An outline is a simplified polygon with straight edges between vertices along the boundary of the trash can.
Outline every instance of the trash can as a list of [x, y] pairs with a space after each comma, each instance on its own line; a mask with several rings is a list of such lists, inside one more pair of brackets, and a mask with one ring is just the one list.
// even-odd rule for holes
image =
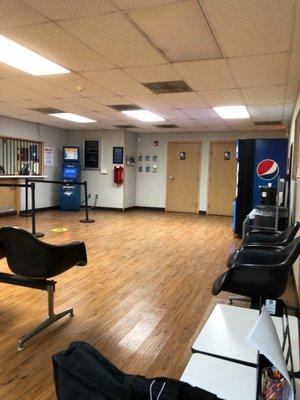
[[[269, 205], [256, 205], [254, 213], [254, 223], [255, 229], [264, 229], [268, 230], [275, 229], [276, 207]], [[282, 231], [286, 229], [288, 225], [288, 207], [279, 207], [278, 216], [278, 231]]]

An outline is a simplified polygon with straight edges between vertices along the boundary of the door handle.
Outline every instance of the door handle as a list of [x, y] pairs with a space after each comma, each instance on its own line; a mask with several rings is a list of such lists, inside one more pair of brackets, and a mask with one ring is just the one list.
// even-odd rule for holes
[[169, 178], [170, 180], [174, 180], [174, 176], [171, 176], [170, 174]]

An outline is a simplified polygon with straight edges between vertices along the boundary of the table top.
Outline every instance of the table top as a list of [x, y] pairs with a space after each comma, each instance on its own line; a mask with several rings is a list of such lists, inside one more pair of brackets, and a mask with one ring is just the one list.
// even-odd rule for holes
[[256, 368], [243, 365], [233, 362], [220, 359], [202, 354], [196, 353], [193, 354], [182, 375], [181, 380], [190, 384], [201, 388], [215, 394], [219, 397], [225, 400], [255, 400], [256, 396]]
[[26, 179], [26, 178], [30, 179], [34, 179], [47, 178], [47, 176], [45, 175], [0, 175], [0, 179]]
[[[224, 357], [234, 360], [236, 360], [251, 364], [256, 365], [257, 361], [257, 352], [253, 347], [249, 345], [246, 339], [257, 319], [260, 313], [256, 310], [228, 305], [218, 304], [214, 309], [200, 333], [192, 346], [193, 352], [201, 352]], [[295, 372], [299, 371], [300, 367], [299, 362], [299, 346], [298, 321], [297, 317], [289, 316], [289, 320], [291, 336], [294, 367]], [[272, 317], [281, 343], [283, 338], [282, 331], [282, 319], [278, 317]]]

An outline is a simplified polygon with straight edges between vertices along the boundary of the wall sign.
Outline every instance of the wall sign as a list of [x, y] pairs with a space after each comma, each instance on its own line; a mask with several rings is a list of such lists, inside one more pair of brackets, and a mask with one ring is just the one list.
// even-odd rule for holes
[[123, 164], [123, 147], [113, 147], [113, 164]]
[[84, 159], [83, 168], [86, 169], [100, 169], [100, 140], [84, 140]]
[[230, 160], [231, 156], [230, 151], [225, 151], [224, 154], [224, 160]]
[[49, 166], [53, 166], [54, 164], [54, 149], [53, 147], [45, 146], [44, 149], [44, 165]]

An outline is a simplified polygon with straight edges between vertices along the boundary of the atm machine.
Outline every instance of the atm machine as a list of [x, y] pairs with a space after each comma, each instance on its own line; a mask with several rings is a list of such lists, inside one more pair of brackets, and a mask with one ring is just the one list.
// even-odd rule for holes
[[80, 208], [80, 185], [73, 184], [76, 182], [80, 182], [80, 156], [79, 147], [75, 147], [65, 146], [63, 149], [63, 160], [62, 177], [62, 181], [66, 183], [61, 186], [60, 191], [60, 210], [65, 211], [78, 211]]

